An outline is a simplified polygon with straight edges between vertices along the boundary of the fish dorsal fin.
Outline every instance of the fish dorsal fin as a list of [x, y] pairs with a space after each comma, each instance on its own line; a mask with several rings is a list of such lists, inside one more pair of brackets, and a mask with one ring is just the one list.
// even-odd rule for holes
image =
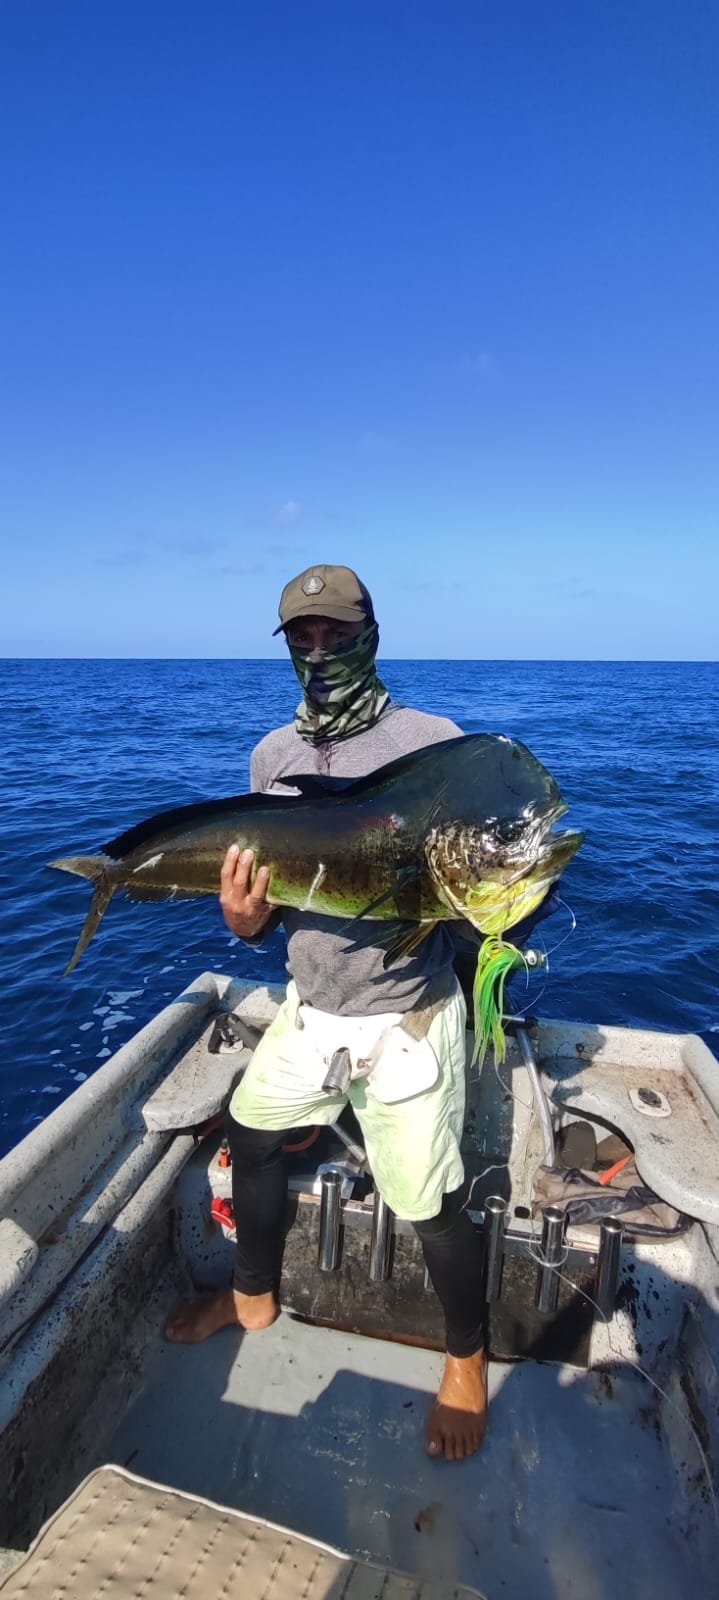
[[[162, 831], [189, 829], [205, 821], [228, 815], [234, 817], [243, 811], [251, 811], [263, 797], [255, 793], [250, 793], [216, 800], [200, 801], [156, 813], [112, 839], [104, 847], [104, 854], [116, 862], [151, 841]], [[292, 798], [277, 796], [274, 803], [291, 805]]]
[[299, 790], [302, 797], [316, 798], [335, 793], [348, 793], [357, 787], [360, 783], [364, 784], [365, 780], [339, 777], [314, 773], [315, 774], [278, 774], [273, 781]]

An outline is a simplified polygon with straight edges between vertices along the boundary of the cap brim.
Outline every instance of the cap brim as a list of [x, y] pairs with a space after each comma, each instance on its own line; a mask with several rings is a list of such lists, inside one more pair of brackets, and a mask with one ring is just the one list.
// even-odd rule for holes
[[358, 606], [343, 606], [339, 604], [323, 603], [319, 597], [316, 601], [308, 601], [301, 606], [293, 607], [291, 612], [279, 625], [273, 632], [273, 637], [285, 630], [289, 623], [305, 616], [322, 616], [336, 620], [353, 622], [370, 620], [366, 612]]

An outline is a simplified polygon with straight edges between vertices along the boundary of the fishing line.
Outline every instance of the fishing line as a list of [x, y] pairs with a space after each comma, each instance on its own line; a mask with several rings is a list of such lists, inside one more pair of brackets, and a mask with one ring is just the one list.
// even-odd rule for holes
[[471, 1180], [469, 1194], [466, 1200], [460, 1210], [464, 1211], [470, 1208], [475, 1184], [486, 1177], [493, 1171], [501, 1171], [506, 1172], [507, 1168], [507, 1163], [499, 1163], [489, 1165], [481, 1172], [476, 1174]]
[[[617, 1367], [626, 1366], [637, 1372], [658, 1394], [687, 1427], [696, 1447], [709, 1496], [715, 1523], [719, 1530], [719, 1508], [707, 1456], [696, 1428], [687, 1408], [681, 1406], [652, 1376], [638, 1361], [615, 1349], [611, 1336], [611, 1317], [605, 1314], [593, 1297], [560, 1269], [566, 1264], [570, 1252], [567, 1243], [559, 1263], [547, 1263], [541, 1255], [540, 1240], [530, 1211], [531, 1242], [528, 1247], [529, 1256], [545, 1270], [549, 1269], [592, 1307], [605, 1326], [608, 1346]], [[493, 1065], [499, 1084], [505, 1093], [533, 1117], [538, 1116], [535, 1101], [527, 1102], [513, 1090], [503, 1077], [493, 1051]], [[577, 918], [571, 906], [558, 895], [558, 903], [570, 914], [570, 926], [560, 940], [548, 950], [544, 947], [543, 952], [546, 964], [577, 928]], [[493, 1171], [507, 1171], [507, 1163], [489, 1165], [472, 1179], [468, 1198], [462, 1210], [469, 1208], [476, 1183], [485, 1178]], [[544, 1163], [540, 1160], [535, 1167], [530, 1184], [530, 1202], [534, 1192], [537, 1173]], [[531, 970], [525, 966], [525, 991], [530, 987]], [[535, 1000], [535, 1006], [547, 987], [546, 981]], [[521, 1017], [506, 1019], [522, 1021]], [[589, 1372], [602, 1369], [589, 1368]]]
[[[569, 1246], [564, 1244], [564, 1253], [559, 1263], [547, 1263], [541, 1255], [540, 1241], [530, 1209], [529, 1221], [531, 1236], [528, 1253], [537, 1264], [556, 1273], [559, 1279], [580, 1295], [597, 1313], [606, 1327], [608, 1345], [617, 1367], [628, 1366], [640, 1374], [678, 1416], [687, 1428], [695, 1444], [706, 1483], [715, 1522], [719, 1531], [719, 1508], [707, 1456], [690, 1414], [635, 1360], [616, 1350], [611, 1338], [611, 1318], [604, 1313], [592, 1296], [560, 1270], [569, 1257]], [[536, 1102], [526, 1102], [505, 1082], [493, 1053], [493, 1064], [500, 1085], [507, 1094], [533, 1116], [537, 1116]], [[469, 1198], [464, 1209], [469, 1206], [475, 1183], [494, 1170], [507, 1170], [508, 1163], [490, 1165], [472, 1180]], [[544, 1163], [541, 1159], [535, 1166], [530, 1183], [530, 1207], [538, 1171]], [[576, 918], [568, 905], [573, 924], [560, 943], [564, 942], [576, 927]], [[527, 970], [526, 981], [528, 986], [530, 974]], [[599, 1369], [589, 1368], [593, 1372]]]
[[[609, 1349], [618, 1367], [629, 1366], [645, 1379], [677, 1414], [688, 1429], [697, 1449], [708, 1490], [715, 1521], [719, 1530], [719, 1509], [707, 1457], [697, 1431], [689, 1414], [638, 1362], [615, 1349], [611, 1339], [611, 1318], [605, 1315], [594, 1299], [583, 1289], [559, 1269], [565, 1263], [569, 1253], [568, 1246], [560, 1265], [546, 1262], [538, 1252], [534, 1252], [530, 1247], [528, 1253], [539, 1265], [556, 1273], [560, 1280], [577, 1292], [592, 1306], [606, 1326]], [[533, 1226], [533, 1220], [530, 1216], [533, 1241], [538, 1238]], [[602, 1371], [603, 1368], [591, 1368], [587, 1371]]]
[[[539, 934], [537, 941], [543, 956], [543, 970], [545, 974], [549, 972], [551, 958], [571, 936], [577, 928], [577, 918], [570, 904], [557, 895], [557, 903], [568, 912], [571, 920], [569, 928], [553, 946], [547, 949], [543, 936]], [[536, 1009], [548, 987], [548, 982], [546, 978], [533, 1000], [533, 1008]], [[529, 981], [532, 975], [532, 969], [528, 968], [526, 972], [526, 987], [529, 988]], [[509, 1018], [508, 1020], [523, 1020], [520, 1018]]]
[[[587, 1292], [560, 1270], [569, 1257], [569, 1246], [565, 1244], [563, 1256], [558, 1264], [544, 1261], [539, 1248], [540, 1238], [535, 1229], [533, 1217], [530, 1210], [529, 1220], [532, 1242], [528, 1247], [528, 1255], [545, 1270], [549, 1269], [592, 1306], [606, 1327], [608, 1345], [617, 1366], [625, 1365], [631, 1367], [647, 1381], [676, 1413], [688, 1428], [697, 1448], [708, 1489], [715, 1521], [719, 1530], [719, 1509], [707, 1457], [695, 1426], [688, 1412], [677, 1403], [637, 1361], [616, 1350], [611, 1339], [611, 1317], [605, 1314], [594, 1299]], [[532, 1176], [530, 1190], [530, 1202], [533, 1195], [537, 1173], [542, 1165], [541, 1161], [536, 1165]], [[588, 1371], [603, 1370], [589, 1367]]]
[[536, 1106], [533, 1100], [531, 1102], [527, 1102], [512, 1089], [502, 1076], [499, 1065], [493, 1054], [493, 1062], [495, 1073], [500, 1084], [506, 1095], [533, 1115], [536, 1114]]
[[550, 950], [545, 950], [545, 954], [547, 961], [552, 957], [561, 946], [566, 942], [577, 927], [577, 918], [571, 906], [557, 893], [556, 898], [557, 904], [561, 906], [568, 912], [571, 919], [570, 926], [566, 932]]
[[[719, 1509], [707, 1457], [697, 1431], [689, 1414], [637, 1361], [616, 1350], [611, 1339], [611, 1318], [604, 1313], [592, 1296], [560, 1270], [569, 1257], [570, 1249], [566, 1243], [559, 1263], [547, 1263], [542, 1256], [540, 1248], [540, 1237], [535, 1228], [534, 1219], [530, 1213], [531, 1242], [528, 1246], [528, 1254], [537, 1265], [556, 1273], [559, 1279], [580, 1295], [598, 1314], [606, 1328], [608, 1345], [617, 1366], [627, 1365], [640, 1374], [657, 1392], [675, 1412], [688, 1428], [696, 1446], [709, 1494], [715, 1521], [719, 1530]], [[469, 1209], [475, 1184], [495, 1170], [507, 1171], [507, 1163], [489, 1165], [472, 1179], [468, 1198], [461, 1210]], [[513, 1100], [536, 1115], [536, 1105], [525, 1102], [506, 1085], [495, 1062], [495, 1067], [500, 1083]], [[535, 1167], [530, 1184], [530, 1201], [533, 1194], [537, 1172], [544, 1162], [540, 1161]], [[603, 1370], [588, 1367], [588, 1371]]]

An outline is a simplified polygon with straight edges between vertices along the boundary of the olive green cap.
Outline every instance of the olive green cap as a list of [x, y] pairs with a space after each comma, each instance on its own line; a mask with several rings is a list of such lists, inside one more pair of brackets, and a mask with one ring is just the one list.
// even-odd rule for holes
[[355, 573], [347, 567], [323, 564], [311, 566], [290, 581], [282, 591], [279, 607], [280, 624], [274, 631], [275, 636], [291, 621], [308, 615], [323, 616], [350, 622], [375, 619], [371, 595]]

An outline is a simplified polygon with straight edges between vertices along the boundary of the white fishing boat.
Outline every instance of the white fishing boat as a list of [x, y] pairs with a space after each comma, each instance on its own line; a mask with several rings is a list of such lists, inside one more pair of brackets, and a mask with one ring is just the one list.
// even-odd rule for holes
[[[221, 1114], [281, 993], [205, 973], [0, 1162], [0, 1540], [5, 1548], [2, 1596], [262, 1596], [269, 1600], [480, 1594], [489, 1600], [666, 1599], [713, 1592], [719, 1551], [716, 1488], [719, 1463], [719, 1067], [698, 1037], [546, 1021], [516, 1027], [503, 1068], [470, 1072], [465, 1158], [474, 1181], [470, 1209], [483, 1234], [491, 1335], [490, 1424], [482, 1453], [461, 1464], [430, 1460], [423, 1451], [423, 1422], [441, 1370], [442, 1324], [414, 1234], [376, 1201], [355, 1128], [347, 1122], [293, 1156], [281, 1318], [261, 1335], [227, 1329], [200, 1346], [169, 1344], [161, 1329], [176, 1300], [229, 1280], [232, 1258], [229, 1172], [222, 1146]], [[582, 1155], [594, 1197], [583, 1220], [562, 1210], [559, 1153], [594, 1149], [611, 1135], [622, 1155], [603, 1169]], [[658, 1198], [654, 1232], [597, 1219], [612, 1210], [613, 1178], [632, 1153], [640, 1180]]]

